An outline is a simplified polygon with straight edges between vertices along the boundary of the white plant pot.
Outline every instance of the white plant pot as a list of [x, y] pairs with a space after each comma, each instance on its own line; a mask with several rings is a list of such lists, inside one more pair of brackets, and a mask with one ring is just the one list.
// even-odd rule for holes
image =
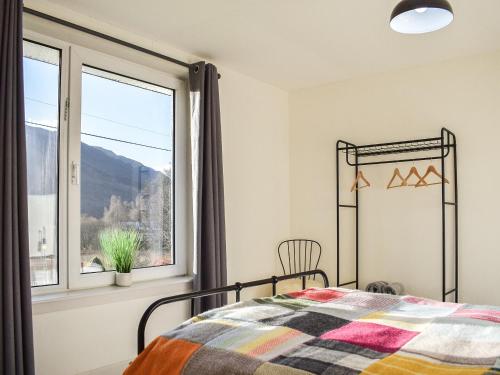
[[132, 274], [130, 273], [124, 273], [116, 272], [115, 281], [115, 282], [117, 286], [126, 287], [131, 286], [132, 282]]

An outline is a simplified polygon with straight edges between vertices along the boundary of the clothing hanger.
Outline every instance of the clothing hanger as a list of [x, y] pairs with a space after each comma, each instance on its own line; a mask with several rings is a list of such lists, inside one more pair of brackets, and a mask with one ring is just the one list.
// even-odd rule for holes
[[[351, 188], [351, 192], [362, 189], [362, 188], [366, 188], [371, 186], [370, 182], [365, 178], [362, 172], [363, 171], [358, 171], [356, 178]], [[362, 186], [358, 186], [360, 180], [364, 182], [366, 184]]]
[[[393, 173], [392, 177], [387, 186], [387, 189], [396, 188], [406, 186], [405, 181], [400, 172], [399, 168], [395, 168]], [[396, 185], [392, 186], [392, 184], [396, 178], [397, 176], [401, 181], [402, 182], [398, 185]]]
[[[422, 177], [415, 166], [412, 166], [408, 174], [404, 180], [403, 183], [404, 186], [416, 186], [416, 184], [422, 180]], [[417, 183], [413, 184], [409, 184], [408, 181], [412, 176], [415, 176], [417, 179]], [[427, 184], [427, 182], [425, 181], [422, 182], [423, 185], [422, 186], [428, 185]]]
[[[426, 173], [422, 177], [415, 185], [415, 187], [420, 187], [432, 185], [440, 184], [444, 182], [449, 184], [449, 181], [440, 174], [435, 167], [431, 164], [427, 169]], [[441, 182], [428, 183], [424, 180], [431, 174], [435, 174], [434, 175], [441, 179]]]

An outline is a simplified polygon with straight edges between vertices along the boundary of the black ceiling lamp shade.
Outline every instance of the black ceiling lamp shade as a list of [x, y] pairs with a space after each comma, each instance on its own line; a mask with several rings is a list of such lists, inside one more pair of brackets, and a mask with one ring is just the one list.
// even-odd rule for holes
[[449, 2], [445, 0], [403, 0], [395, 7], [391, 15], [390, 25], [392, 29], [400, 33], [413, 34], [420, 34], [435, 31], [445, 27], [453, 21], [454, 16], [452, 8]]

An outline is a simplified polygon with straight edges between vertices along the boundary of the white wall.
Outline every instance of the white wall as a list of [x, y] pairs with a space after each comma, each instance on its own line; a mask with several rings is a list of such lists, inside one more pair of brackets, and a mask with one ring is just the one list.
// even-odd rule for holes
[[273, 87], [225, 69], [220, 83], [226, 212], [226, 225], [228, 264], [228, 282], [232, 282], [260, 278], [266, 278], [275, 273], [277, 269], [276, 245], [281, 240], [289, 236], [289, 143], [288, 94]]
[[[226, 218], [228, 273], [228, 282], [244, 281], [271, 276], [277, 269], [276, 246], [279, 241], [289, 236], [289, 143], [288, 94], [282, 90], [218, 65], [221, 74], [220, 89], [226, 203]], [[54, 312], [40, 311], [34, 314], [35, 346], [35, 355], [37, 374], [66, 375], [92, 370], [119, 362], [118, 368], [135, 356], [135, 338], [138, 321], [146, 306], [158, 296], [145, 297]], [[145, 46], [187, 61], [197, 61], [197, 57], [186, 54], [156, 41], [142, 39], [136, 35], [129, 35], [125, 32], [40, 1], [28, 1], [26, 5]], [[169, 308], [154, 319], [148, 332], [151, 337], [166, 331], [182, 321], [188, 316], [185, 308]], [[31, 27], [40, 27], [50, 35], [62, 37], [87, 46], [89, 38], [66, 29], [62, 32], [54, 26], [29, 16], [24, 23]], [[99, 47], [107, 53], [118, 51], [134, 61], [147, 59], [150, 64], [159, 69], [171, 68], [177, 76], [185, 76], [186, 72], [152, 58], [137, 57], [137, 53], [124, 50], [110, 44]], [[263, 290], [244, 292], [243, 297], [263, 293]]]
[[[500, 53], [495, 53], [346, 81], [320, 87], [293, 92], [290, 97], [291, 217], [291, 233], [319, 239], [328, 251], [320, 266], [327, 269], [331, 278], [335, 277], [336, 223], [335, 170], [335, 141], [342, 139], [358, 144], [384, 142], [438, 136], [441, 126], [449, 127], [458, 136], [458, 159], [460, 214], [460, 275], [461, 301], [473, 303], [500, 304], [499, 284], [500, 248], [498, 238], [498, 213], [500, 206], [498, 191], [500, 176], [497, 172], [500, 107]], [[361, 191], [360, 226], [361, 287], [367, 282], [382, 279], [403, 282], [410, 293], [440, 298], [440, 234], [439, 187], [387, 191], [385, 187], [395, 166], [390, 165], [383, 167], [366, 167], [362, 168], [375, 187]], [[351, 281], [352, 274], [346, 265], [342, 282]], [[344, 191], [351, 187], [352, 175], [341, 184]], [[412, 164], [399, 164], [400, 168], [405, 174]], [[429, 162], [416, 165], [424, 172]], [[353, 223], [345, 212], [344, 223]], [[343, 248], [348, 250], [352, 243], [343, 242]], [[348, 238], [348, 224], [344, 229], [344, 238]], [[344, 193], [342, 197], [349, 200], [349, 193]]]
[[[95, 296], [95, 303], [87, 301], [83, 303], [78, 298], [71, 301], [77, 305], [72, 307], [70, 302], [63, 303], [63, 310], [46, 312], [46, 306], [35, 305], [33, 318], [36, 373], [41, 375], [50, 374], [58, 374], [65, 375], [81, 373], [110, 365], [116, 366], [109, 374], [119, 373], [134, 356], [136, 351], [137, 327], [141, 316], [145, 310], [153, 301], [166, 295], [185, 293], [189, 291], [189, 286], [184, 283], [168, 289], [168, 293], [159, 294], [161, 289], [157, 287], [156, 295], [150, 295], [145, 291], [146, 298], [140, 297], [140, 293], [134, 293], [133, 297]], [[154, 337], [173, 328], [185, 319], [189, 311], [187, 303], [181, 303], [160, 308], [152, 316], [147, 327], [147, 341]]]

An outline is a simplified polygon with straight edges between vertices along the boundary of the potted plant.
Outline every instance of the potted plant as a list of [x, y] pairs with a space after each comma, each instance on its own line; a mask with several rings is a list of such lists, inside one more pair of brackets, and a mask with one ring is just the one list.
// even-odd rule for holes
[[130, 286], [132, 283], [132, 277], [131, 273], [137, 253], [142, 241], [142, 236], [136, 230], [109, 229], [100, 233], [99, 238], [102, 251], [109, 262], [116, 271], [115, 281], [117, 286]]

